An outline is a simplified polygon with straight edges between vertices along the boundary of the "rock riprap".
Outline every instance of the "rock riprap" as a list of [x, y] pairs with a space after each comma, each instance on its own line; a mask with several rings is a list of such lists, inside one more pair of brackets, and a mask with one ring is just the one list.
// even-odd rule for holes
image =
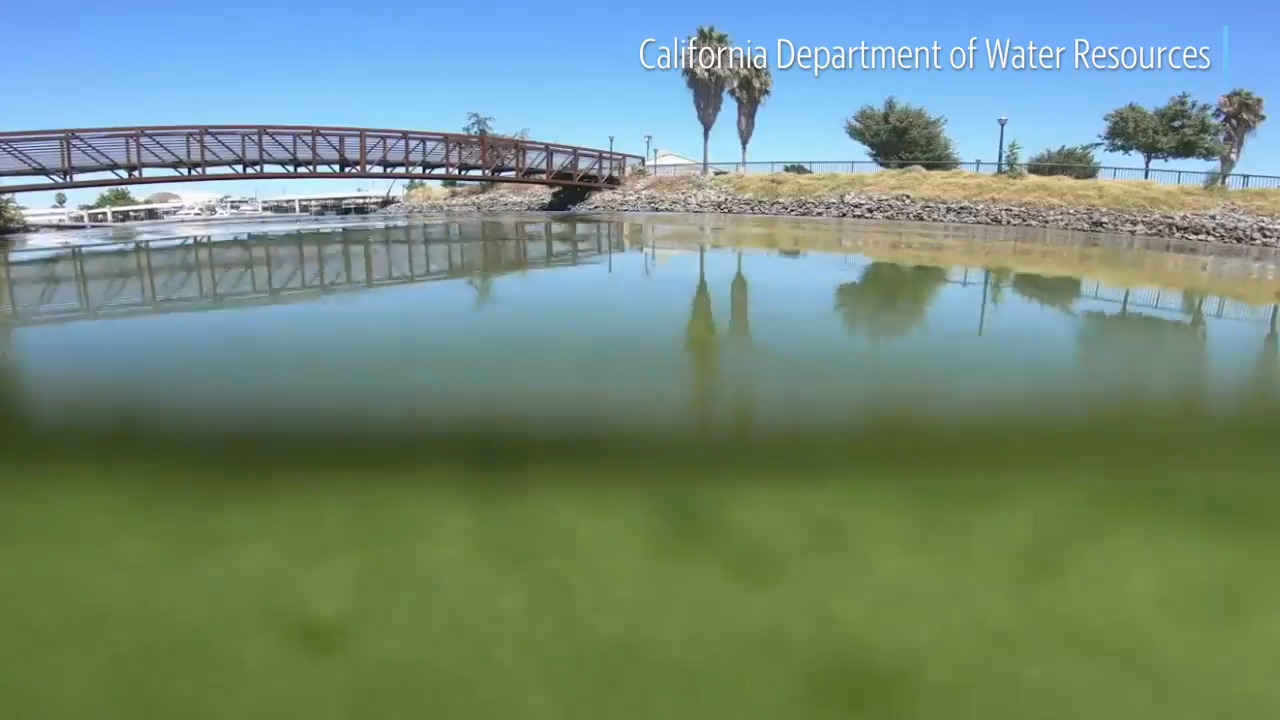
[[[575, 212], [639, 212], [706, 213], [810, 217], [833, 217], [873, 220], [995, 225], [1043, 228], [1280, 247], [1280, 217], [1255, 214], [1227, 204], [1207, 212], [1131, 212], [1085, 207], [1038, 207], [982, 202], [922, 200], [906, 195], [879, 195], [852, 193], [837, 196], [797, 198], [760, 198], [734, 192], [729, 186], [711, 179], [700, 179], [676, 185], [641, 181], [623, 188], [596, 192], [570, 208]], [[564, 209], [550, 188], [521, 187], [517, 193], [496, 189], [490, 192], [402, 203], [387, 208], [384, 212], [395, 214], [455, 212], [519, 212]]]

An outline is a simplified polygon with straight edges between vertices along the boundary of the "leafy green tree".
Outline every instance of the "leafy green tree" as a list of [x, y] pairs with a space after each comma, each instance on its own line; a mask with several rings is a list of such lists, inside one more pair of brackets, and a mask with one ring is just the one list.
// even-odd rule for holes
[[459, 186], [458, 180], [454, 179], [446, 179], [441, 181], [441, 186], [447, 188], [455, 188]]
[[65, 207], [67, 200], [66, 194], [59, 192], [55, 194], [54, 201], [54, 207], [59, 208]]
[[718, 61], [725, 54], [719, 51], [732, 45], [728, 35], [716, 30], [714, 26], [701, 26], [689, 40], [682, 73], [687, 87], [692, 93], [696, 114], [703, 129], [703, 175], [710, 173], [709, 154], [709, 137], [722, 106], [725, 93], [732, 81], [732, 68]]
[[1219, 97], [1218, 104], [1212, 114], [1221, 127], [1221, 137], [1222, 151], [1219, 159], [1220, 167], [1216, 178], [1218, 183], [1225, 186], [1227, 179], [1240, 160], [1246, 138], [1250, 137], [1266, 119], [1263, 99], [1248, 90], [1236, 89]]
[[941, 116], [932, 116], [923, 108], [900, 102], [890, 95], [880, 107], [865, 105], [846, 121], [845, 131], [851, 139], [863, 145], [871, 159], [882, 167], [891, 169], [919, 165], [931, 170], [950, 170], [958, 166], [959, 160], [952, 142], [945, 134], [946, 119]]
[[470, 135], [483, 136], [491, 134], [494, 118], [490, 116], [485, 116], [476, 112], [469, 112], [467, 115], [467, 122], [462, 129], [463, 133]]
[[138, 204], [138, 202], [132, 195], [128, 188], [110, 188], [100, 194], [90, 209], [97, 209], [127, 205]]
[[406, 193], [411, 192], [426, 185], [425, 181], [415, 179], [411, 179], [404, 185]]
[[904, 336], [923, 323], [929, 308], [947, 279], [947, 270], [941, 267], [929, 266], [909, 266], [883, 262], [873, 262], [864, 269], [858, 281], [842, 284], [836, 289], [835, 307], [850, 333], [861, 331], [873, 340]]
[[754, 131], [756, 115], [759, 108], [772, 93], [772, 76], [767, 67], [757, 67], [749, 60], [732, 70], [732, 77], [727, 91], [737, 104], [737, 128], [741, 146], [741, 162], [745, 173], [747, 161], [747, 148]]
[[6, 195], [0, 195], [0, 234], [19, 231], [25, 228], [25, 222], [20, 208], [12, 196]]
[[812, 174], [812, 172], [809, 168], [802, 164], [796, 163], [785, 165], [783, 171], [784, 173], [803, 174]]
[[1026, 168], [1028, 173], [1041, 176], [1061, 176], [1079, 179], [1096, 179], [1101, 165], [1096, 161], [1093, 151], [1097, 144], [1086, 144], [1077, 146], [1061, 146], [1057, 149], [1047, 149], [1031, 157]]
[[1221, 144], [1218, 138], [1221, 128], [1213, 117], [1211, 106], [1191, 99], [1187, 92], [1173, 97], [1164, 105], [1150, 109], [1133, 102], [1104, 115], [1105, 129], [1100, 137], [1107, 151], [1125, 154], [1137, 154], [1143, 158], [1144, 168], [1143, 178], [1148, 179], [1152, 160], [1193, 159], [1213, 160], [1220, 156]]

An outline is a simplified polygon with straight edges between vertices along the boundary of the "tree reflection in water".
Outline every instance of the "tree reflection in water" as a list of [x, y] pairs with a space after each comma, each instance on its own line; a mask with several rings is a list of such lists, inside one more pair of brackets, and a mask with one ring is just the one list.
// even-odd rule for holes
[[1013, 275], [1013, 270], [1006, 268], [991, 268], [988, 275], [989, 291], [989, 301], [992, 307], [998, 307], [1003, 299], [1003, 294], [1005, 289], [1010, 286]]
[[1277, 316], [1280, 312], [1280, 305], [1273, 305], [1270, 312], [1269, 331], [1264, 338], [1262, 346], [1254, 372], [1254, 383], [1255, 393], [1262, 399], [1274, 399], [1280, 389], [1280, 337], [1277, 332]]
[[1112, 380], [1111, 389], [1125, 393], [1132, 401], [1172, 397], [1186, 402], [1191, 409], [1202, 409], [1208, 390], [1208, 356], [1203, 296], [1189, 299], [1192, 317], [1188, 323], [1128, 311], [1129, 290], [1126, 290], [1120, 311], [1114, 315], [1092, 310], [1081, 313], [1079, 344], [1082, 366], [1104, 387]]
[[686, 331], [686, 349], [690, 356], [693, 367], [692, 395], [696, 428], [700, 433], [707, 432], [711, 427], [719, 370], [719, 344], [709, 288], [705, 276], [705, 248], [699, 248], [699, 278], [693, 299]]
[[908, 266], [876, 261], [864, 268], [859, 281], [841, 284], [836, 290], [835, 307], [850, 333], [862, 333], [873, 340], [904, 336], [923, 324], [929, 308], [947, 279], [947, 269], [934, 266]]
[[752, 366], [753, 345], [749, 317], [749, 283], [743, 271], [743, 255], [740, 251], [737, 255], [737, 269], [731, 285], [731, 314], [729, 328], [729, 335], [734, 356], [736, 373], [732, 413], [733, 431], [737, 437], [748, 435], [754, 422], [755, 407]]
[[1037, 303], [1045, 307], [1061, 310], [1069, 313], [1073, 311], [1074, 304], [1081, 294], [1082, 282], [1080, 278], [1072, 277], [1053, 277], [1030, 273], [1018, 273], [1012, 276], [1011, 286], [1014, 292], [1026, 299]]

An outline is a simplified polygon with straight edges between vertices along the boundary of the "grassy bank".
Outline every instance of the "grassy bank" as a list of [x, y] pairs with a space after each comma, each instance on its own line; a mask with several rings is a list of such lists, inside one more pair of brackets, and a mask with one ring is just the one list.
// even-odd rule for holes
[[[1200, 187], [1164, 185], [1143, 181], [1103, 180], [1081, 180], [1059, 177], [1027, 176], [1015, 178], [958, 171], [940, 172], [907, 169], [860, 174], [812, 174], [720, 175], [707, 180], [697, 177], [665, 177], [633, 179], [629, 186], [682, 195], [707, 181], [729, 192], [764, 198], [808, 198], [860, 193], [887, 195], [906, 195], [923, 200], [983, 202], [1016, 206], [1093, 208], [1123, 211], [1203, 212], [1226, 206], [1264, 215], [1280, 215], [1280, 189], [1240, 190], [1205, 189]], [[412, 202], [426, 202], [487, 192], [522, 194], [542, 192], [541, 187], [498, 183], [484, 191], [478, 184], [463, 184], [456, 188], [422, 187], [408, 192], [407, 199]]]
[[[1173, 186], [1141, 181], [1083, 180], [1058, 177], [1027, 176], [1020, 178], [977, 174], [960, 171], [934, 172], [909, 169], [862, 174], [818, 174], [722, 175], [712, 181], [732, 191], [764, 198], [815, 197], [857, 192], [887, 195], [906, 195], [923, 200], [983, 202], [1023, 206], [1095, 208], [1125, 211], [1207, 211], [1227, 204], [1259, 214], [1280, 215], [1280, 190], [1251, 190], [1229, 191], [1188, 186]], [[650, 181], [654, 188], [665, 187], [683, 193], [694, 180], [687, 178], [657, 178]]]

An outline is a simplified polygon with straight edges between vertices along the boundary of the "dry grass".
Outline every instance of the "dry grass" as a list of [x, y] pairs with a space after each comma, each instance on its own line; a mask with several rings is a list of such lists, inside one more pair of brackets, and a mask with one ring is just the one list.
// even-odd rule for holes
[[[1134, 211], [1205, 211], [1228, 205], [1259, 214], [1280, 215], [1280, 190], [1208, 190], [1197, 187], [1162, 185], [1144, 181], [1078, 180], [1060, 177], [1028, 176], [1016, 179], [1003, 176], [983, 175], [961, 171], [937, 172], [909, 169], [865, 174], [808, 174], [730, 175], [720, 176], [711, 181], [737, 192], [765, 198], [818, 197], [857, 192], [891, 195], [906, 195], [924, 200], [989, 202], [1013, 205], [1049, 207], [1084, 207]], [[695, 178], [664, 178], [651, 181], [660, 186], [679, 186], [695, 182]]]

